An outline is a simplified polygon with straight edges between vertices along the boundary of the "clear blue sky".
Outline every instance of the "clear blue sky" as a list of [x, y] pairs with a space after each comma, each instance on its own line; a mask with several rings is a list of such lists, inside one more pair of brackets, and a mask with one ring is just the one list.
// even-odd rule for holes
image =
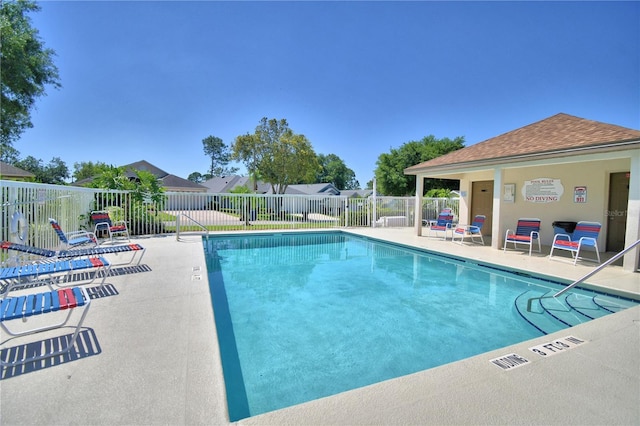
[[54, 49], [63, 87], [40, 99], [33, 114], [33, 126], [14, 144], [23, 158], [30, 154], [46, 163], [59, 156], [72, 171], [74, 162], [89, 161], [121, 165], [144, 159], [172, 174], [185, 178], [192, 172], [206, 173], [209, 162], [202, 149], [202, 139], [210, 135], [220, 137], [229, 146], [239, 134], [252, 133], [261, 118], [286, 118], [291, 129], [308, 137], [317, 153], [338, 155], [355, 173], [363, 188], [373, 177], [379, 154], [430, 134], [438, 138], [464, 136], [467, 146], [562, 112], [589, 119], [640, 129], [640, 2], [279, 2], [157, 1], [45, 2], [32, 19], [47, 47]]

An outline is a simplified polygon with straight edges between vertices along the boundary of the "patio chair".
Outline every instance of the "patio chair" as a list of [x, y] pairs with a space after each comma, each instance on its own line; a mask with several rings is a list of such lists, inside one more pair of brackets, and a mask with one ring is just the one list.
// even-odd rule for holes
[[[425, 226], [429, 226], [433, 225], [437, 223], [437, 219], [435, 220], [430, 220], [422, 219], [422, 225]], [[443, 208], [439, 213], [439, 215], [447, 213], [453, 215], [452, 209], [450, 208]]]
[[128, 229], [125, 220], [116, 221], [112, 221], [108, 211], [93, 211], [91, 214], [91, 220], [94, 225], [94, 234], [97, 236], [101, 232], [107, 231], [112, 244], [115, 238], [120, 236], [125, 237], [130, 242], [130, 237]]
[[66, 249], [88, 245], [94, 246], [98, 246], [98, 240], [94, 233], [82, 230], [74, 231], [67, 233], [63, 232], [58, 222], [54, 218], [49, 218], [49, 222], [61, 241], [62, 246]]
[[[0, 351], [3, 355], [0, 359], [0, 368], [15, 366], [67, 353], [73, 348], [89, 308], [91, 300], [86, 289], [79, 287], [74, 287], [33, 294], [22, 295], [5, 298], [0, 301], [0, 327], [9, 335], [14, 337], [0, 342], [4, 344], [16, 338], [27, 335], [65, 327], [75, 310], [81, 309], [82, 313], [76, 324], [75, 329], [69, 340], [66, 336], [60, 339], [61, 344], [27, 344], [30, 348], [25, 351], [22, 347], [4, 348]], [[49, 314], [53, 322], [33, 321], [34, 326], [28, 319], [37, 316]], [[67, 317], [60, 322], [55, 322], [54, 317]], [[30, 328], [23, 325], [28, 323]]]
[[481, 231], [486, 219], [486, 215], [476, 215], [473, 220], [471, 225], [460, 225], [455, 228], [453, 232], [452, 240], [454, 243], [459, 235], [460, 239], [459, 244], [462, 244], [466, 237], [470, 237], [472, 243], [475, 243], [477, 238], [481, 244], [484, 245], [483, 237]]
[[531, 256], [533, 246], [535, 242], [537, 242], [538, 248], [537, 252], [541, 252], [541, 247], [539, 231], [541, 222], [540, 219], [534, 218], [520, 218], [517, 223], [516, 230], [507, 229], [505, 236], [504, 248], [503, 249], [506, 253], [507, 244], [510, 242], [514, 244], [514, 249], [518, 249], [517, 244], [529, 245], [529, 256]]
[[436, 233], [443, 232], [443, 237], [446, 241], [448, 231], [449, 232], [453, 232], [453, 214], [450, 209], [446, 209], [439, 213], [438, 219], [434, 222], [430, 224], [429, 228], [429, 235], [430, 237], [432, 232]]
[[[564, 234], [560, 233], [555, 235], [550, 252], [549, 259], [553, 257], [554, 250], [566, 250], [570, 252], [575, 266], [578, 259], [599, 263], [601, 263], [597, 244], [597, 240], [601, 228], [601, 224], [597, 222], [580, 221], [578, 222], [572, 235]], [[596, 259], [580, 257], [580, 252], [585, 247], [590, 247], [594, 248], [596, 255]]]

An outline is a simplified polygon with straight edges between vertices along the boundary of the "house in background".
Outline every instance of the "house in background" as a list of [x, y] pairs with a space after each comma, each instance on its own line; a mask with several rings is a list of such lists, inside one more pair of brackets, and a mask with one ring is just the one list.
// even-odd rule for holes
[[0, 162], [0, 179], [5, 180], [21, 181], [30, 182], [35, 182], [35, 175], [32, 173], [19, 168], [4, 162]]
[[[243, 186], [251, 190], [252, 190], [254, 183], [250, 177], [246, 177], [234, 175], [229, 176], [214, 177], [202, 183], [201, 185], [207, 188], [207, 192], [212, 193], [229, 193], [236, 188]], [[260, 194], [270, 193], [271, 187], [269, 184], [259, 181], [257, 185], [257, 193]]]
[[[124, 168], [125, 174], [130, 180], [136, 177], [135, 170], [146, 171], [154, 175], [160, 182], [167, 192], [198, 192], [203, 193], [207, 192], [207, 188], [199, 184], [168, 173], [152, 164], [144, 160], [118, 167]], [[92, 181], [93, 178], [87, 178], [71, 183], [74, 186], [83, 186]]]
[[[405, 169], [405, 174], [417, 176], [416, 194], [422, 194], [425, 178], [456, 179], [460, 181], [460, 223], [471, 223], [471, 219], [479, 213], [488, 216], [482, 233], [492, 234], [492, 247], [501, 250], [506, 229], [514, 229], [518, 218], [532, 217], [542, 219], [541, 240], [544, 245], [551, 245], [554, 235], [553, 221], [594, 221], [603, 224], [598, 243], [601, 250], [619, 252], [640, 238], [640, 131], [560, 113], [540, 121]], [[639, 250], [633, 250], [623, 258], [624, 270], [637, 271], [639, 266]], [[417, 235], [423, 234], [420, 218], [416, 217], [415, 225]], [[419, 207], [420, 197], [416, 196], [416, 202]]]

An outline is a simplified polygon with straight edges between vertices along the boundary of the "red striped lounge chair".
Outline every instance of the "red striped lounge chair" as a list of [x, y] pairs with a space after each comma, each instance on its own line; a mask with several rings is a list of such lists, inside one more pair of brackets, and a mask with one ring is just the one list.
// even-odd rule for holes
[[49, 222], [59, 238], [63, 248], [71, 248], [84, 246], [86, 245], [97, 246], [98, 242], [94, 233], [82, 230], [65, 233], [57, 221], [53, 218], [49, 218]]
[[508, 243], [512, 242], [516, 250], [518, 244], [529, 245], [529, 255], [531, 256], [533, 246], [536, 241], [538, 248], [537, 252], [541, 252], [541, 247], [539, 231], [540, 231], [540, 219], [534, 218], [522, 218], [518, 219], [515, 231], [507, 229], [505, 236], [504, 247], [503, 249], [506, 253], [507, 245]]
[[[86, 289], [79, 287], [74, 287], [33, 294], [27, 294], [9, 297], [0, 300], [0, 328], [13, 338], [1, 341], [0, 345], [4, 346], [8, 342], [14, 342], [15, 338], [46, 331], [65, 327], [76, 309], [82, 309], [82, 314], [78, 320], [71, 338], [60, 339], [63, 344], [59, 345], [37, 345], [38, 351], [24, 350], [17, 350], [10, 348], [1, 348], [0, 368], [15, 366], [63, 354], [69, 352], [74, 346], [90, 305], [90, 298]], [[41, 317], [43, 321], [27, 321], [32, 317], [50, 314], [51, 322], [47, 322], [45, 317]], [[64, 318], [61, 322], [57, 322], [60, 318]]]
[[484, 242], [481, 231], [486, 219], [486, 215], [476, 215], [473, 220], [471, 225], [459, 225], [454, 229], [453, 234], [452, 241], [455, 242], [459, 236], [459, 244], [462, 244], [466, 237], [470, 237], [472, 243], [478, 242], [475, 240], [478, 239], [481, 244], [484, 245]]
[[112, 243], [114, 241], [114, 237], [124, 237], [130, 242], [130, 236], [128, 228], [125, 220], [116, 221], [112, 221], [108, 211], [93, 211], [91, 214], [91, 221], [94, 225], [94, 234], [99, 236], [99, 232], [107, 232]]
[[[581, 221], [576, 224], [574, 232], [570, 235], [561, 233], [555, 235], [550, 252], [549, 259], [553, 257], [554, 250], [565, 250], [570, 252], [575, 266], [578, 259], [600, 263], [600, 259], [597, 241], [601, 228], [601, 224], [597, 222]], [[595, 250], [596, 258], [585, 258], [580, 256], [580, 252], [585, 247], [591, 247]]]

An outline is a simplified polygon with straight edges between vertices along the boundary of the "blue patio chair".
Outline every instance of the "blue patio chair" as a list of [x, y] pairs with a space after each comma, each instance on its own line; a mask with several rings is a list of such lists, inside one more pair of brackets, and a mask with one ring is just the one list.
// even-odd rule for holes
[[429, 237], [432, 232], [438, 234], [439, 232], [443, 233], [443, 239], [446, 240], [448, 232], [453, 232], [453, 220], [454, 216], [450, 209], [446, 209], [439, 213], [438, 219], [429, 226]]
[[505, 236], [504, 247], [503, 249], [506, 253], [507, 244], [510, 242], [514, 244], [514, 249], [517, 249], [518, 244], [529, 245], [529, 256], [531, 256], [533, 244], [537, 241], [538, 248], [537, 252], [541, 252], [541, 247], [539, 231], [540, 231], [540, 219], [534, 218], [519, 218], [517, 224], [515, 231], [507, 229]]
[[486, 215], [476, 215], [473, 220], [471, 225], [460, 225], [455, 228], [453, 232], [452, 241], [456, 242], [458, 236], [460, 239], [459, 244], [462, 244], [466, 237], [470, 237], [472, 243], [475, 243], [477, 238], [481, 244], [484, 245], [483, 235], [481, 231], [486, 219]]
[[[555, 235], [550, 252], [549, 259], [553, 257], [554, 250], [565, 250], [570, 252], [572, 256], [574, 266], [578, 259], [600, 263], [600, 259], [597, 241], [601, 228], [601, 224], [597, 222], [580, 221], [578, 222], [572, 235], [564, 234], [560, 233]], [[580, 252], [585, 247], [592, 247], [595, 251], [596, 259], [580, 257]]]

